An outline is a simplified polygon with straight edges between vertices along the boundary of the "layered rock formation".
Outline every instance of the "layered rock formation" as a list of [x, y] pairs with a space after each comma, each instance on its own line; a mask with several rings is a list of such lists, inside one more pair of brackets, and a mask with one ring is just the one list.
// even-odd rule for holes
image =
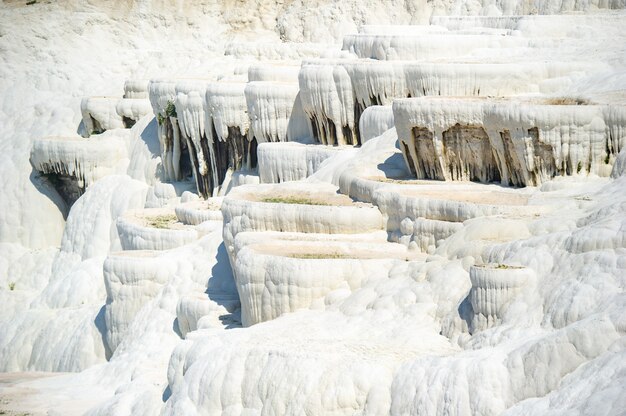
[[[618, 414], [623, 407], [624, 295], [626, 101], [623, 96], [625, 66], [623, 11], [601, 15], [433, 17], [430, 25], [348, 25], [332, 34], [324, 33], [291, 3], [298, 25], [279, 18], [256, 22], [256, 27], [277, 27], [284, 39], [343, 38], [334, 45], [270, 41], [235, 32], [205, 39], [194, 55], [184, 52], [188, 44], [158, 37], [165, 46], [134, 59], [146, 71], [132, 70], [122, 98], [86, 98], [81, 107], [87, 138], [70, 136], [36, 139], [31, 149], [32, 180], [54, 185], [72, 207], [60, 248], [36, 254], [10, 246], [0, 258], [0, 297], [12, 313], [0, 321], [0, 368], [8, 371], [45, 370], [81, 372], [34, 385], [52, 410], [78, 409], [95, 414], [355, 414]], [[467, 13], [531, 12], [528, 1], [502, 4], [443, 2], [423, 7]], [[541, 12], [623, 6], [620, 2], [538, 2], [531, 5]], [[200, 36], [207, 24], [190, 15], [175, 24]], [[228, 19], [246, 19], [211, 3], [202, 6]], [[352, 5], [334, 2], [333, 21]], [[399, 6], [373, 2], [380, 15]]]

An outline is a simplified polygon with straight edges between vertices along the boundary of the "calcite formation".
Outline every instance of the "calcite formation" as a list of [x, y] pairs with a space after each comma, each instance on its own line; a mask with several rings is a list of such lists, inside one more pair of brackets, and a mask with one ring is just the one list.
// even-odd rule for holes
[[217, 190], [222, 186], [227, 178], [231, 177], [234, 172], [243, 168], [255, 169], [257, 163], [256, 154], [257, 140], [250, 135], [250, 121], [245, 93], [246, 83], [238, 82], [218, 82], [208, 84], [205, 97], [205, 134], [208, 140], [208, 155], [203, 154], [198, 156], [206, 159], [205, 163], [210, 165], [212, 180], [210, 189]]
[[359, 121], [359, 131], [361, 136], [360, 138], [363, 144], [364, 143], [371, 139], [379, 136], [391, 128], [395, 127], [393, 111], [391, 106], [371, 106], [364, 110]]
[[178, 220], [183, 224], [198, 225], [206, 221], [221, 221], [223, 217], [221, 211], [221, 207], [222, 197], [217, 197], [215, 198], [211, 198], [205, 201], [201, 200], [197, 201], [192, 201], [180, 204], [175, 207], [175, 213]]
[[533, 270], [523, 267], [503, 264], [474, 265], [470, 270], [470, 278], [472, 285], [469, 297], [474, 315], [470, 323], [470, 331], [474, 333], [494, 326], [501, 322], [507, 307], [515, 297], [523, 290], [535, 285], [535, 274]]
[[258, 143], [286, 141], [298, 141], [310, 137], [308, 122], [304, 115], [300, 98], [299, 87], [297, 83], [266, 81], [249, 82], [245, 88], [245, 93], [250, 121], [251, 133]]
[[147, 209], [135, 212], [129, 211], [123, 216], [119, 218], [116, 224], [122, 247], [125, 250], [165, 250], [182, 246], [198, 239], [201, 233], [195, 227], [185, 224], [179, 222], [174, 212], [159, 208]]
[[351, 144], [356, 145], [361, 143], [358, 125], [362, 112], [368, 107], [375, 105], [390, 105], [394, 99], [412, 97], [433, 96], [505, 96], [526, 93], [552, 93], [569, 87], [569, 76], [592, 69], [594, 65], [583, 63], [536, 62], [502, 63], [437, 63], [413, 61], [393, 61], [345, 59], [341, 60], [322, 60], [304, 61], [300, 76], [300, 85], [304, 109], [312, 123], [316, 139], [325, 144]]
[[132, 336], [130, 329], [131, 324], [136, 314], [146, 303], [155, 298], [158, 292], [175, 271], [171, 264], [165, 259], [159, 257], [158, 251], [150, 251], [135, 250], [111, 253], [103, 264], [105, 286], [107, 295], [105, 310], [105, 318], [106, 328], [105, 341], [110, 353], [114, 353], [121, 341], [128, 336]]
[[[354, 202], [345, 196], [337, 195], [332, 185], [322, 184], [313, 187], [307, 192], [301, 192], [297, 184], [285, 183], [279, 187], [275, 185], [243, 186], [235, 189], [223, 200], [222, 209], [224, 217], [224, 241], [229, 255], [234, 256], [234, 240], [238, 233], [248, 231], [270, 231], [339, 234], [354, 234], [383, 229], [383, 219], [379, 210], [369, 204]], [[235, 258], [231, 257], [231, 263], [235, 263]]]
[[85, 131], [84, 136], [89, 137], [90, 135], [99, 134], [109, 130], [124, 127], [122, 116], [117, 113], [117, 106], [120, 98], [116, 97], [85, 97], [81, 102], [81, 112]]
[[[152, 414], [407, 414], [434, 415], [621, 414], [623, 405], [626, 214], [626, 60], [624, 10], [623, 0], [547, 1], [338, 2], [311, 0], [305, 7], [299, 2], [186, 2], [184, 6], [146, 2], [108, 6], [92, 3], [80, 13], [71, 10], [72, 31], [58, 35], [64, 26], [53, 3], [2, 8], [0, 46], [9, 65], [1, 78], [0, 140], [14, 138], [2, 152], [7, 198], [0, 198], [0, 237], [11, 237], [0, 242], [0, 298], [7, 313], [0, 318], [0, 371], [80, 371], [7, 389], [3, 380], [1, 408], [23, 413]], [[54, 216], [30, 225], [34, 214], [51, 210], [13, 202], [30, 189], [46, 195], [56, 206], [71, 205], [60, 242], [34, 251], [15, 243], [24, 231], [40, 242]], [[66, 37], [91, 47], [69, 66], [55, 41]], [[46, 61], [18, 78], [10, 64], [17, 56], [30, 55], [31, 46], [42, 48], [31, 58]], [[47, 25], [20, 35], [15, 22], [37, 15]], [[48, 130], [91, 135], [28, 139]], [[132, 30], [122, 30], [136, 15], [146, 20]], [[446, 13], [482, 15], [471, 17], [439, 16]], [[78, 106], [84, 93], [113, 95], [86, 98]], [[30, 148], [30, 167], [20, 151]], [[4, 400], [6, 390], [21, 400]], [[536, 15], [577, 10], [569, 15]], [[310, 43], [334, 38], [334, 44]], [[56, 108], [67, 101], [73, 108]]]
[[500, 182], [504, 185], [524, 186], [531, 185], [535, 186], [558, 175], [594, 174], [607, 177], [617, 154], [625, 145], [626, 106], [595, 105], [558, 98], [534, 101], [506, 100], [448, 99], [426, 98], [399, 100], [394, 103], [394, 115], [403, 153], [411, 170], [418, 178], [445, 180], [472, 180], [482, 182]]
[[325, 160], [337, 154], [341, 149], [337, 147], [324, 146], [320, 145], [310, 145], [293, 142], [285, 143], [262, 143], [258, 148], [257, 153], [259, 178], [261, 183], [276, 183], [301, 180], [306, 178], [318, 171]]
[[369, 276], [378, 276], [383, 279], [396, 262], [403, 262], [416, 259], [415, 253], [409, 253], [405, 247], [394, 243], [370, 244], [345, 241], [329, 241], [322, 239], [317, 241], [271, 240], [260, 243], [246, 245], [239, 249], [234, 267], [239, 295], [242, 302], [242, 325], [247, 326], [276, 318], [282, 314], [308, 308], [321, 306], [316, 304], [332, 291], [344, 290], [349, 292], [359, 289]]
[[124, 84], [124, 94], [123, 98], [128, 99], [148, 99], [149, 97], [148, 86], [149, 88], [149, 80], [145, 79], [135, 79], [127, 79]]
[[122, 117], [122, 121], [125, 128], [131, 128], [138, 120], [147, 115], [152, 113], [152, 108], [148, 99], [144, 98], [122, 98], [117, 102], [116, 109], [117, 114]]
[[160, 144], [161, 156], [164, 173], [164, 179], [169, 180], [181, 180], [187, 176], [190, 172], [189, 159], [189, 150], [186, 142], [181, 137], [179, 129], [175, 104], [176, 96], [176, 80], [172, 79], [155, 79], [150, 81], [149, 86], [149, 96], [152, 108], [158, 123], [158, 135]]
[[105, 176], [123, 172], [128, 164], [126, 148], [123, 141], [118, 138], [103, 135], [96, 138], [85, 139], [77, 136], [65, 137], [48, 137], [35, 140], [31, 150], [30, 161], [34, 169], [48, 176], [57, 190], [68, 205], [72, 205], [85, 191], [87, 187]]

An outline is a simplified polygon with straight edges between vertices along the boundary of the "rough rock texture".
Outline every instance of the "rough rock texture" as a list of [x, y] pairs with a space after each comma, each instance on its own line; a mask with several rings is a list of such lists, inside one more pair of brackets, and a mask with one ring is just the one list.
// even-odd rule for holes
[[61, 195], [68, 206], [72, 205], [89, 186], [105, 176], [124, 172], [128, 163], [128, 158], [124, 141], [117, 137], [109, 134], [87, 139], [79, 137], [48, 137], [35, 140], [32, 147], [30, 161], [34, 169], [49, 177], [57, 191]]
[[462, 100], [421, 98], [408, 100], [399, 100], [394, 103], [394, 115], [403, 153], [412, 172], [420, 179], [459, 180], [472, 180], [482, 182], [500, 182], [504, 185], [537, 185], [558, 175], [592, 174], [607, 176], [618, 152], [625, 146], [626, 106], [577, 105], [572, 103], [553, 104], [556, 100], [535, 103], [516, 100]]

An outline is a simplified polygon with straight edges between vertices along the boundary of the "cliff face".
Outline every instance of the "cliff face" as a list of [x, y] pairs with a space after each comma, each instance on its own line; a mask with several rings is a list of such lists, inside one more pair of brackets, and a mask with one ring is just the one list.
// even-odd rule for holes
[[[4, 99], [0, 131], [4, 145], [12, 147], [12, 152], [2, 152], [2, 208], [0, 212], [0, 240], [32, 247], [44, 247], [60, 241], [63, 212], [61, 199], [47, 183], [36, 176], [31, 181], [18, 173], [29, 169], [28, 159], [31, 141], [35, 137], [74, 134], [80, 121], [76, 102], [84, 95], [120, 95], [122, 82], [129, 77], [144, 78], [170, 76], [184, 72], [191, 76], [207, 76], [215, 72], [208, 60], [222, 54], [226, 47], [237, 51], [237, 42], [251, 40], [275, 43], [279, 40], [301, 42], [338, 42], [346, 34], [355, 32], [363, 24], [404, 24], [425, 23], [432, 15], [453, 14], [463, 15], [549, 13], [573, 11], [596, 11], [600, 8], [619, 8], [625, 6], [622, 0], [593, 0], [572, 2], [530, 1], [483, 2], [457, 0], [434, 2], [421, 0], [400, 2], [375, 1], [371, 2], [318, 1], [271, 2], [245, 1], [88, 1], [39, 2], [29, 5], [21, 1], [5, 1], [0, 9], [3, 26], [0, 30], [1, 69], [0, 90]], [[45, 237], [37, 237], [23, 224], [33, 224], [40, 229], [46, 229]], [[337, 118], [334, 124], [349, 125], [353, 112]], [[318, 131], [328, 124], [327, 118], [317, 118]], [[335, 116], [328, 112], [327, 117], [335, 121]], [[26, 200], [39, 202], [30, 205]]]

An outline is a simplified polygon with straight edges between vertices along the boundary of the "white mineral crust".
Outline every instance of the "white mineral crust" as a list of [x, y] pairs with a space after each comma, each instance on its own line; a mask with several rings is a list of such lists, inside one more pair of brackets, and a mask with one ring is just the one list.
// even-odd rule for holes
[[623, 415], [626, 403], [626, 4], [624, 0], [547, 0], [329, 1], [220, 0], [91, 2], [71, 0], [60, 2], [4, 1], [0, 14], [0, 414], [120, 416], [141, 415]]

